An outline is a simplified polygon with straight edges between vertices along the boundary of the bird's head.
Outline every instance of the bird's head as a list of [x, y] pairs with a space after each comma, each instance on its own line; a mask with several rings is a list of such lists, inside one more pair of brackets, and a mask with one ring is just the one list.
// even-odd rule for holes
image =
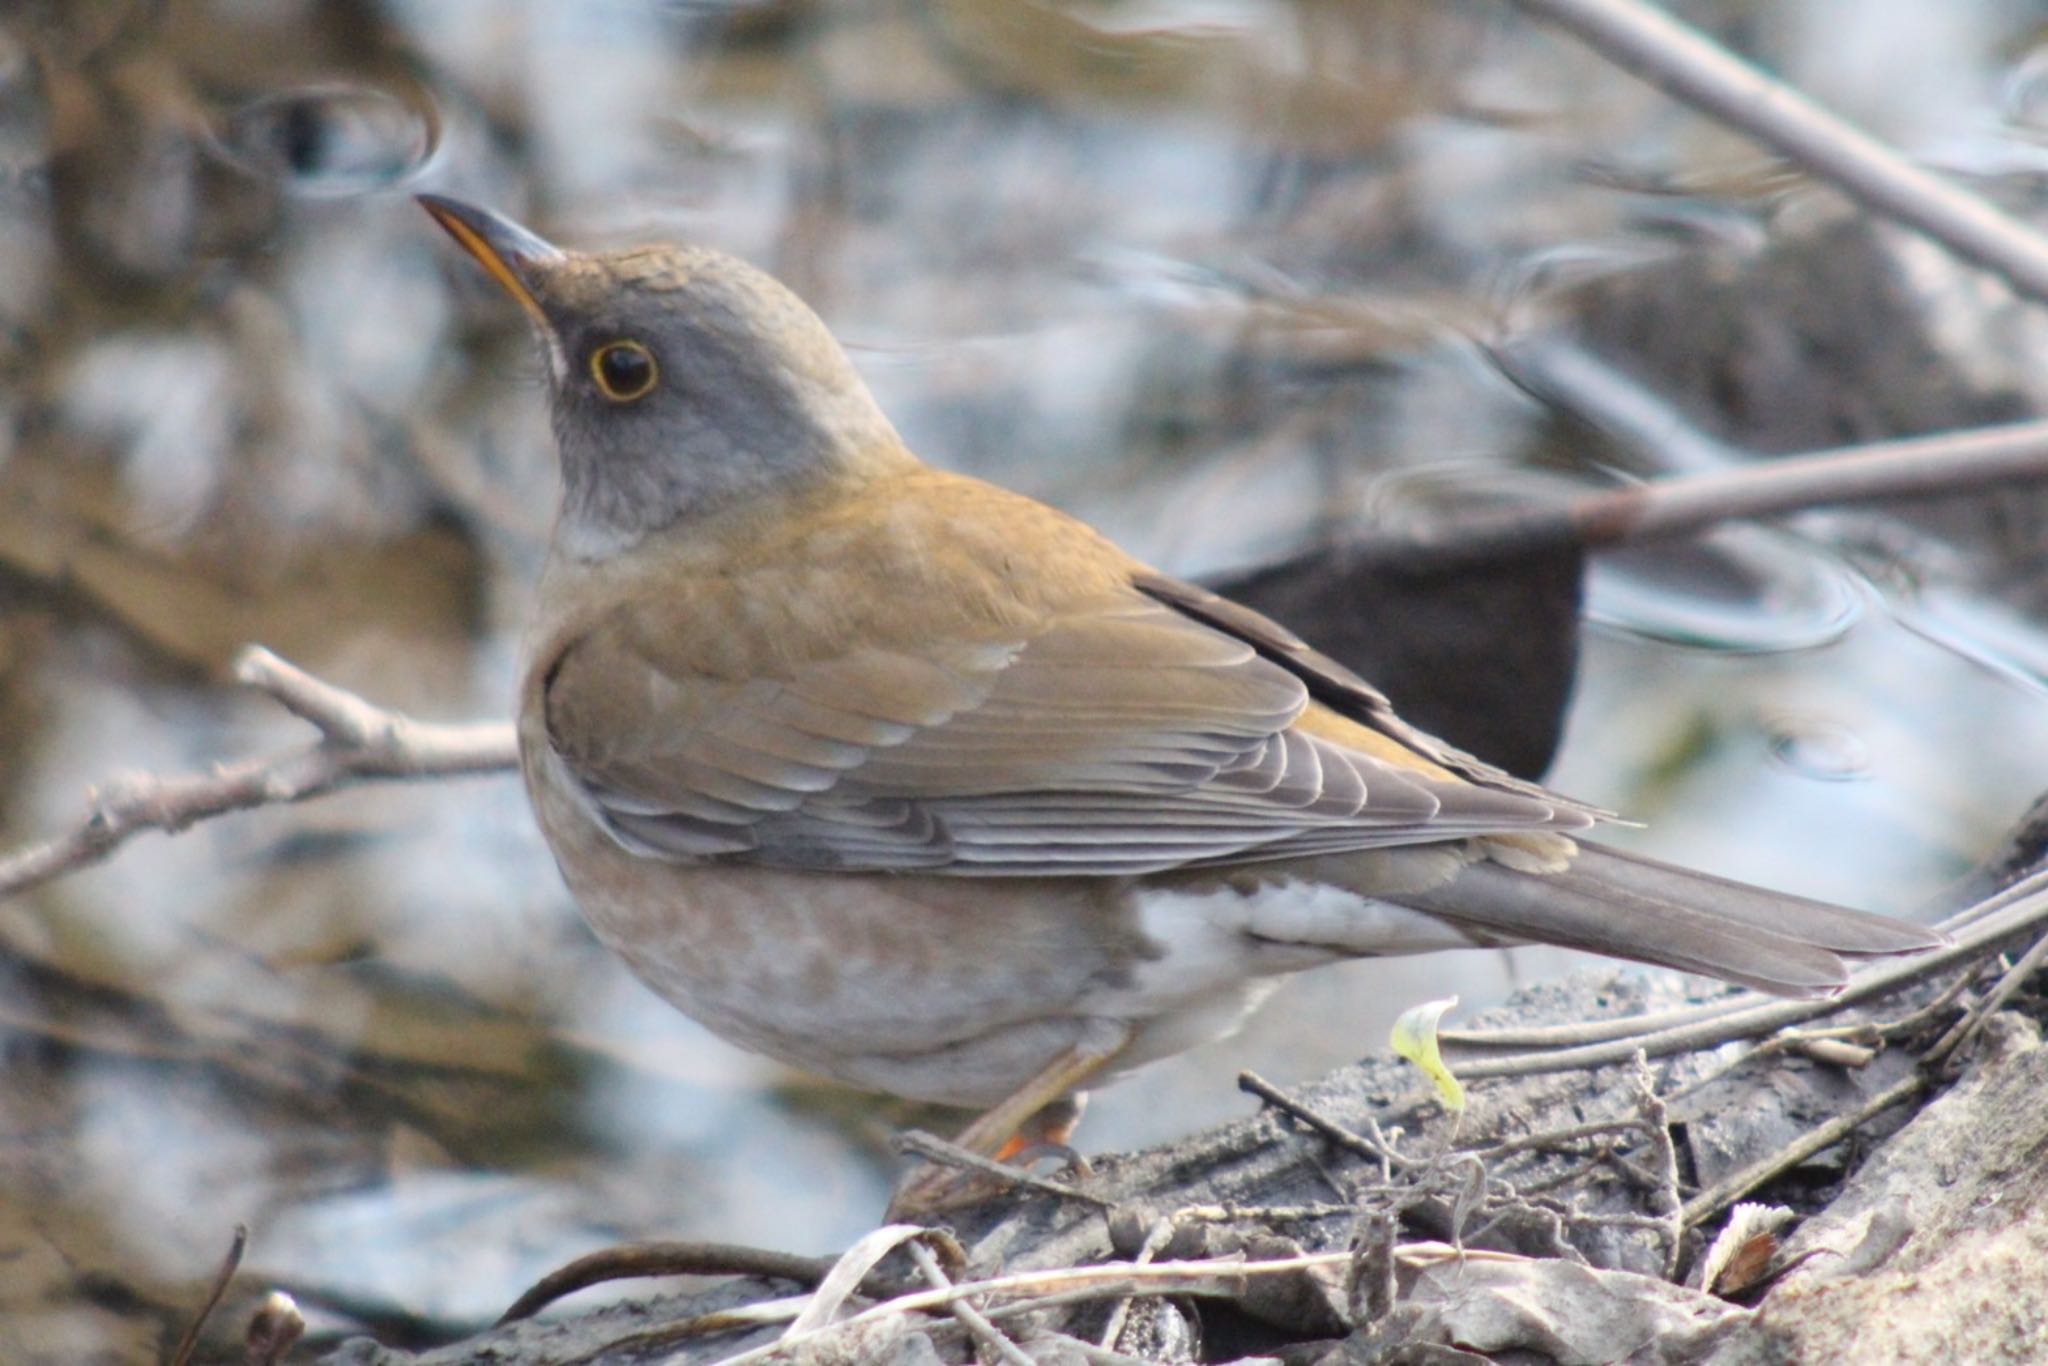
[[501, 215], [440, 196], [422, 195], [419, 202], [525, 310], [545, 351], [564, 488], [556, 544], [579, 558], [611, 553], [682, 520], [724, 510], [747, 498], [814, 480], [859, 476], [909, 460], [887, 419], [822, 321], [779, 281], [734, 257], [703, 247], [660, 246], [594, 254], [559, 248]]

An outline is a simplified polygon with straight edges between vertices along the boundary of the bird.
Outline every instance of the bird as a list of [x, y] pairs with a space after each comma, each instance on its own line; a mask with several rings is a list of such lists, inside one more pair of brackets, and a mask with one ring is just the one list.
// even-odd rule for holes
[[[1805, 998], [1839, 990], [1854, 959], [1934, 948], [1937, 931], [1659, 863], [1585, 838], [1610, 813], [1511, 775], [1408, 724], [1369, 682], [1268, 617], [1140, 562], [1079, 520], [1022, 494], [925, 464], [908, 449], [823, 321], [778, 280], [733, 256], [693, 244], [571, 251], [488, 209], [424, 193], [418, 202], [524, 311], [544, 357], [561, 492], [525, 647], [516, 723], [522, 772], [541, 831], [590, 928], [657, 994], [738, 1046], [860, 1088], [979, 1111], [958, 1142], [985, 1157], [1065, 1144], [1087, 1089], [1231, 1031], [1289, 974], [1346, 959], [1464, 947], [1553, 943]], [[944, 1208], [960, 1191], [929, 1171], [898, 1188], [897, 1211]]]

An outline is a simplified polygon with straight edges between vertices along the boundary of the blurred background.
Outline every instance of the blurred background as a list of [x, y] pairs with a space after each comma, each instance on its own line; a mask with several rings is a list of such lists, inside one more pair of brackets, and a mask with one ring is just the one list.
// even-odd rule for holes
[[[1785, 453], [2048, 413], [2042, 312], [1493, 0], [792, 0], [552, 4], [542, 0], [17, 0], [0, 15], [0, 851], [67, 828], [96, 786], [131, 772], [183, 772], [304, 742], [305, 727], [226, 681], [234, 648], [253, 640], [380, 704], [445, 721], [509, 715], [522, 615], [554, 498], [539, 368], [519, 316], [409, 201], [422, 188], [474, 199], [577, 246], [688, 237], [775, 271], [821, 311], [920, 454], [1062, 505], [1173, 573], [1211, 577], [1480, 500], [1541, 499]], [[593, 943], [566, 897], [511, 777], [374, 788], [137, 840], [109, 862], [0, 905], [0, 1357], [153, 1361], [191, 1315], [238, 1221], [253, 1231], [244, 1284], [289, 1288], [319, 1330], [431, 1342], [491, 1318], [540, 1271], [620, 1238], [724, 1238], [806, 1253], [841, 1249], [880, 1216], [896, 1127], [959, 1121], [834, 1088], [735, 1052], [661, 1004]], [[1888, 912], [1909, 912], [1976, 861], [2048, 780], [2048, 547], [2041, 494], [2012, 492], [1792, 520], [1597, 560], [1587, 585], [1580, 674], [1551, 783], [1646, 823], [1616, 838], [1673, 861]], [[1672, 9], [1895, 145], [2026, 215], [2048, 214], [2048, 7], [2019, 0], [1686, 0]], [[1290, 1083], [1380, 1047], [1395, 1012], [1455, 992], [1473, 1009], [1579, 962], [1550, 951], [1371, 963], [1297, 979], [1244, 1035], [1098, 1095], [1079, 1139], [1091, 1151], [1162, 1141], [1254, 1107], [1231, 1082], [1243, 1065]]]

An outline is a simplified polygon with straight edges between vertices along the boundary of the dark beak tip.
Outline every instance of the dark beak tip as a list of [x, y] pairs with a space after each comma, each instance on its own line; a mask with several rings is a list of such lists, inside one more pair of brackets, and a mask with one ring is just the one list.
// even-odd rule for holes
[[425, 210], [436, 222], [444, 224], [450, 218], [462, 220], [475, 216], [479, 211], [464, 203], [446, 196], [429, 193], [418, 193], [413, 196], [415, 203]]
[[526, 311], [533, 322], [545, 332], [552, 332], [540, 295], [547, 289], [547, 267], [565, 259], [568, 254], [510, 219], [468, 203], [440, 195], [424, 193], [415, 195], [416, 202]]
[[476, 254], [479, 244], [507, 267], [514, 270], [563, 257], [563, 251], [515, 221], [495, 212], [448, 196], [422, 192], [414, 195], [415, 201], [464, 248]]

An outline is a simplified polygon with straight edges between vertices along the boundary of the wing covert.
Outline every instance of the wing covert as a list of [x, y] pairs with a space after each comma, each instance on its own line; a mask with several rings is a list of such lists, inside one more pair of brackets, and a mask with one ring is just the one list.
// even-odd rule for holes
[[680, 860], [715, 859], [780, 867], [995, 875], [1124, 874], [1327, 853], [1522, 829], [1577, 828], [1590, 820], [1538, 788], [1467, 781], [1433, 752], [1347, 744], [1327, 732], [1343, 723], [1311, 697], [1318, 684], [1273, 657], [1273, 647], [1140, 589], [1145, 585], [974, 640], [898, 641], [786, 664], [778, 676], [721, 680], [652, 649], [646, 621], [608, 621], [566, 645], [544, 680], [548, 740], [607, 831], [636, 854]]

